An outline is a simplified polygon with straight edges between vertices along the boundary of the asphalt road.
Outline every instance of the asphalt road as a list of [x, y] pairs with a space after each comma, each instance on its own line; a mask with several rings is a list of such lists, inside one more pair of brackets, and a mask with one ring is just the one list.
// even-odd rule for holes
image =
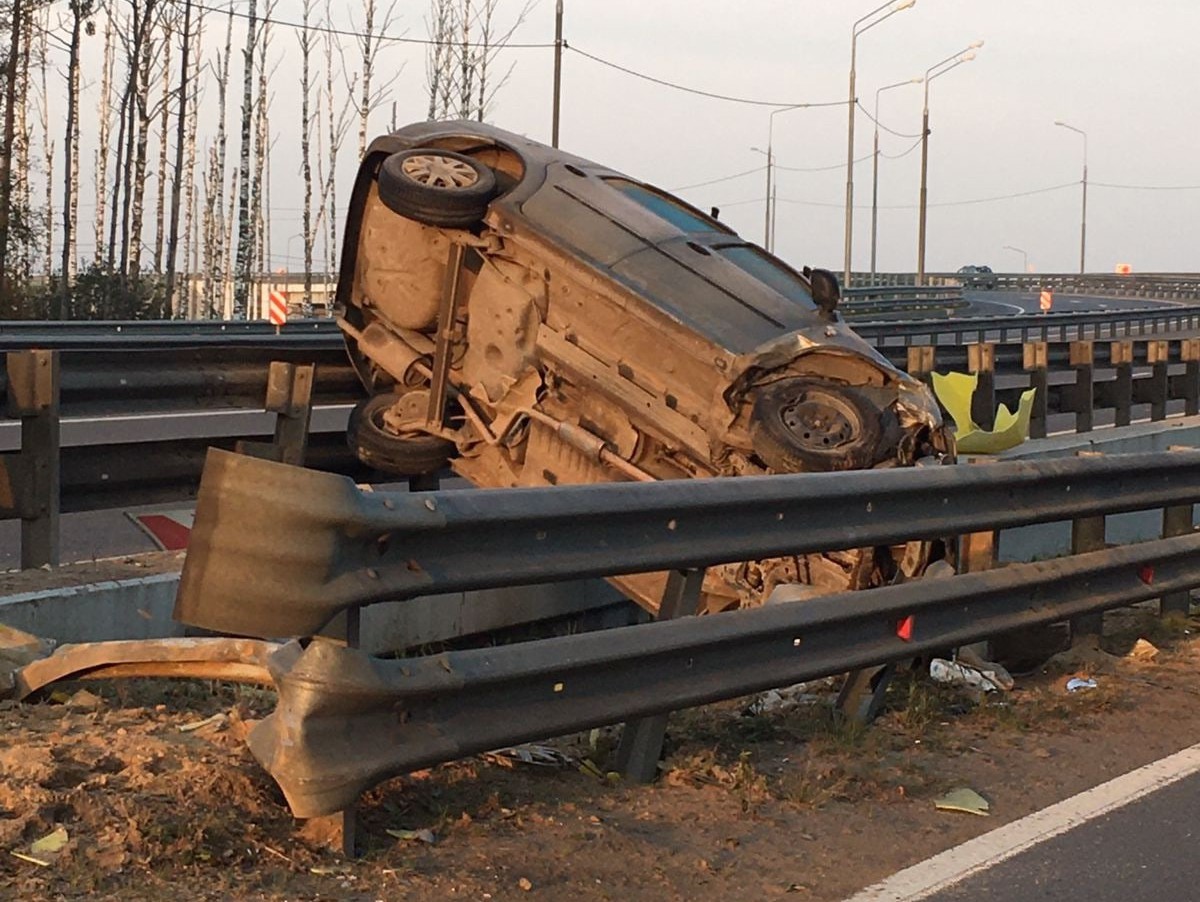
[[[957, 312], [957, 316], [995, 316], [1032, 314], [1040, 312], [1038, 293], [963, 291], [967, 306]], [[1180, 306], [1180, 302], [1162, 300], [1077, 296], [1058, 294], [1054, 296], [1052, 313], [1075, 313], [1149, 309], [1156, 307]]]
[[1193, 746], [992, 831], [902, 871], [854, 896], [849, 902], [978, 902], [983, 899], [1038, 900], [1104, 902], [1187, 902], [1200, 898], [1200, 860], [1194, 854], [1193, 841], [1200, 832], [1200, 746]]
[[948, 889], [928, 897], [930, 902], [977, 902], [982, 899], [1045, 900], [1087, 900], [1091, 902], [1181, 902], [1200, 898], [1200, 860], [1195, 856], [1192, 841], [1200, 830], [1200, 775], [1194, 775], [1039, 844]]

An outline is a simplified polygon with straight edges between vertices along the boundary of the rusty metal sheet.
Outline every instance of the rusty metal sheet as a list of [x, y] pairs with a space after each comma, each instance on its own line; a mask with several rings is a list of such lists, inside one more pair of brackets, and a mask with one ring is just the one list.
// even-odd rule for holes
[[757, 691], [911, 657], [939, 648], [956, 647], [1010, 630], [1146, 600], [1200, 585], [1200, 533], [1042, 562], [739, 611], [712, 617], [687, 618], [519, 644], [395, 660], [373, 658], [359, 650], [317, 640], [301, 652], [293, 643], [273, 664], [281, 699], [275, 711], [257, 725], [248, 738], [252, 752], [279, 784], [296, 816], [328, 815], [353, 803], [364, 790], [393, 775], [491, 749], [738, 696]]
[[282, 647], [277, 643], [241, 638], [209, 638], [205, 637], [114, 641], [63, 645], [48, 656], [25, 665], [15, 673], [15, 695], [19, 699], [56, 681], [68, 679], [104, 679], [134, 677], [165, 677], [214, 679], [269, 685], [273, 682], [267, 665], [269, 657]]
[[179, 621], [224, 632], [268, 638], [314, 635], [339, 612], [354, 606], [445, 592], [712, 565], [786, 555], [875, 546], [1099, 514], [1200, 502], [1200, 451], [997, 463], [987, 467], [932, 467], [754, 477], [432, 493], [362, 492], [349, 479], [217, 451], [210, 451], [174, 615]]

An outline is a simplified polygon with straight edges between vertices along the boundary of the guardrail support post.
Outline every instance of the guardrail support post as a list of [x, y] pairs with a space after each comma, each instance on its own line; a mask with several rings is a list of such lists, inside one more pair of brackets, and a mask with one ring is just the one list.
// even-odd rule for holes
[[1147, 359], [1152, 368], [1151, 385], [1151, 421], [1159, 421], [1165, 419], [1169, 391], [1168, 368], [1169, 364], [1168, 355], [1168, 342], [1164, 340], [1154, 340], [1147, 342]]
[[1110, 347], [1110, 359], [1115, 371], [1114, 390], [1115, 426], [1126, 426], [1130, 424], [1133, 399], [1133, 378], [1132, 374], [1133, 346], [1132, 341], [1113, 341]]
[[58, 352], [42, 350], [7, 352], [6, 363], [8, 377], [7, 408], [8, 416], [21, 419], [21, 444], [19, 452], [0, 456], [0, 508], [11, 508], [21, 519], [21, 567], [25, 569], [58, 565], [60, 558], [59, 531], [60, 501], [60, 377]]
[[1185, 414], [1189, 416], [1200, 414], [1200, 339], [1186, 339], [1181, 341], [1180, 354], [1185, 366], [1184, 388]]
[[276, 413], [274, 440], [270, 442], [239, 441], [236, 449], [241, 453], [302, 467], [306, 454], [312, 406], [312, 395], [315, 373], [315, 364], [294, 364], [275, 360], [270, 365], [264, 410]]
[[[650, 783], [656, 778], [669, 715], [664, 713], [630, 720], [625, 723], [617, 753], [617, 770], [628, 780], [638, 783]], [[668, 620], [697, 613], [705, 570], [701, 568], [683, 571], [671, 569], [656, 620]]]
[[1030, 438], [1045, 438], [1047, 433], [1048, 399], [1048, 344], [1044, 341], [1032, 341], [1023, 343], [1023, 369], [1029, 373], [1030, 387], [1035, 390], [1035, 394], [1029, 429]]
[[995, 393], [995, 346], [991, 343], [977, 343], [968, 345], [968, 371], [978, 375], [977, 385], [972, 398], [971, 409], [972, 419], [982, 429], [990, 429], [994, 426], [996, 406]]
[[907, 351], [907, 371], [909, 375], [923, 382], [928, 383], [935, 366], [935, 347], [931, 345], [924, 346], [908, 346]]
[[[1072, 521], [1072, 536], [1071, 549], [1073, 555], [1105, 549], [1106, 545], [1106, 517], [1102, 516], [1081, 518]], [[1103, 631], [1103, 611], [1080, 615], [1070, 620], [1071, 646], [1098, 644]]]
[[[357, 836], [358, 830], [357, 805], [351, 805], [341, 811], [341, 851], [343, 856], [350, 859], [358, 858]], [[348, 648], [358, 648], [360, 644], [361, 620], [361, 612], [359, 607], [351, 607], [345, 611], [345, 643]]]
[[1094, 349], [1092, 340], [1070, 341], [1069, 348], [1069, 364], [1076, 372], [1076, 384], [1072, 393], [1074, 412], [1076, 416], [1076, 433], [1092, 432], [1094, 420], [1093, 412], [1095, 391], [1094, 380]]
[[[1190, 534], [1193, 530], [1194, 516], [1193, 504], [1164, 507], [1163, 514], [1162, 537], [1166, 538]], [[1165, 594], [1160, 599], [1160, 617], [1176, 613], [1186, 616], [1190, 610], [1190, 594], [1187, 590]]]

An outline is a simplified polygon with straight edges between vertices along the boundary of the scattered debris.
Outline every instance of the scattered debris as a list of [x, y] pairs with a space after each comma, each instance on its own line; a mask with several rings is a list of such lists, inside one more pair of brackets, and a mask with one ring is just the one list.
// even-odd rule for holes
[[1082, 678], [1077, 677], [1067, 680], [1066, 687], [1067, 692], [1072, 693], [1094, 689], [1098, 687], [1098, 683], [1093, 678]]
[[987, 817], [990, 813], [990, 803], [978, 793], [970, 788], [963, 787], [955, 789], [936, 799], [934, 803], [937, 810], [962, 812]]
[[1126, 656], [1129, 659], [1141, 662], [1150, 662], [1157, 658], [1159, 653], [1159, 649], [1151, 643], [1143, 638], [1139, 638]]
[[50, 867], [50, 862], [16, 851], [11, 851], [11, 854], [15, 857], [23, 861], [37, 865], [41, 867]]
[[807, 682], [791, 686], [769, 690], [758, 695], [745, 710], [744, 714], [751, 715], [787, 711], [802, 706], [818, 704], [829, 700], [829, 697], [809, 691], [810, 686]]
[[413, 830], [405, 829], [386, 829], [385, 832], [389, 835], [395, 838], [406, 841], [418, 841], [433, 845], [436, 841], [436, 837], [432, 830], [425, 828]]
[[930, 662], [929, 671], [930, 677], [936, 682], [970, 689], [985, 693], [999, 691], [1001, 686], [993, 671], [985, 672], [958, 662], [934, 657]]
[[533, 886], [531, 881], [525, 877], [521, 877], [518, 881], [518, 885], [522, 890], [527, 892], [532, 890]]
[[547, 767], [569, 767], [573, 762], [569, 756], [551, 746], [528, 744], [494, 750], [483, 754], [482, 757], [487, 761], [507, 767], [512, 767], [517, 763]]
[[191, 732], [211, 726], [219, 726], [224, 724], [228, 720], [228, 715], [223, 712], [219, 712], [211, 716], [202, 720], [180, 725], [177, 729], [181, 732]]
[[343, 864], [333, 864], [325, 866], [314, 866], [309, 869], [310, 873], [320, 876], [332, 876], [343, 877], [352, 874], [352, 869], [349, 865]]
[[59, 853], [69, 841], [69, 836], [66, 828], [60, 825], [54, 830], [32, 843], [30, 847], [30, 853], [35, 856], [42, 857]]
[[76, 709], [87, 710], [95, 710], [103, 706], [103, 699], [91, 692], [85, 689], [80, 689], [71, 696], [65, 703], [67, 707]]

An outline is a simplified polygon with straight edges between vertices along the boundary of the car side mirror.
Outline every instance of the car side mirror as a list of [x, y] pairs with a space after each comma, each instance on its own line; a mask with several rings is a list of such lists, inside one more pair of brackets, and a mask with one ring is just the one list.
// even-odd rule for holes
[[825, 269], [813, 269], [806, 266], [802, 269], [804, 276], [809, 279], [813, 299], [818, 308], [831, 315], [836, 309], [841, 299], [840, 288], [836, 275]]

